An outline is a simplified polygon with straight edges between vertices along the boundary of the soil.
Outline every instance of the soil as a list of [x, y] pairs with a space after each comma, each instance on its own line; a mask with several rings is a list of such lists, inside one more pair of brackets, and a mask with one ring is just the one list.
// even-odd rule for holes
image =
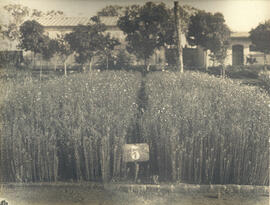
[[186, 193], [159, 192], [147, 191], [139, 193], [120, 191], [118, 190], [106, 189], [102, 186], [91, 187], [83, 186], [67, 186], [63, 185], [59, 186], [48, 185], [32, 186], [14, 186], [2, 187], [0, 191], [0, 203], [2, 199], [8, 201], [8, 205], [69, 205], [73, 204], [88, 205], [269, 205], [269, 194], [233, 193], [222, 193], [217, 194], [213, 193], [198, 193], [194, 192]]

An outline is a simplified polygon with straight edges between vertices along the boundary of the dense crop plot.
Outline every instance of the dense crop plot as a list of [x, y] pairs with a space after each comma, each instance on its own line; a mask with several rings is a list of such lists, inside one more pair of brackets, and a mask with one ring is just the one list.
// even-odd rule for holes
[[121, 149], [126, 139], [127, 131], [137, 113], [136, 97], [140, 84], [140, 75], [124, 72], [92, 72], [88, 74], [80, 74], [64, 78], [58, 78], [42, 82], [36, 82], [30, 81], [8, 88], [10, 90], [5, 94], [6, 98], [1, 104], [1, 119], [3, 124], [1, 132], [1, 181], [20, 181], [24, 182], [35, 181], [80, 180], [107, 180], [111, 177], [118, 177], [125, 168], [122, 162]]
[[268, 172], [269, 162], [269, 148], [270, 100], [267, 94], [254, 87], [241, 86], [227, 79], [220, 79], [202, 74], [187, 72], [181, 75], [173, 73], [157, 73], [149, 74], [146, 86], [146, 92], [148, 96], [148, 108], [143, 117], [144, 121], [142, 123], [145, 141], [150, 144], [150, 166], [152, 170], [156, 170], [157, 175], [162, 179], [180, 180], [192, 183], [250, 184], [265, 185], [269, 184], [269, 176]]

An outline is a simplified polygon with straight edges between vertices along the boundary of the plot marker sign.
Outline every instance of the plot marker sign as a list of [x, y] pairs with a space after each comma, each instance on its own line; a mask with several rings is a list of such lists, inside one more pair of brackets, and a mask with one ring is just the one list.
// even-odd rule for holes
[[125, 144], [123, 148], [123, 154], [125, 163], [126, 162], [137, 162], [148, 161], [149, 159], [149, 145], [145, 143], [140, 143], [142, 144]]

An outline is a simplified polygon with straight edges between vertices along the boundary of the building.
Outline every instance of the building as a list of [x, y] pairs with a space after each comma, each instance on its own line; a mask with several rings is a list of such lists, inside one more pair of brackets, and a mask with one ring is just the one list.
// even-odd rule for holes
[[[263, 53], [255, 51], [249, 38], [249, 32], [233, 32], [231, 35], [230, 45], [228, 51], [228, 55], [225, 61], [225, 65], [232, 65], [237, 66], [253, 64], [264, 64], [264, 57]], [[78, 24], [85, 25], [92, 23], [91, 17], [77, 17], [57, 16], [52, 17], [42, 17], [34, 19], [41, 24], [44, 28], [45, 32], [49, 37], [53, 38], [57, 38], [58, 35], [63, 35], [72, 31]], [[191, 48], [188, 44], [184, 35], [182, 35], [181, 40], [182, 44], [184, 48], [183, 51], [184, 65], [191, 67], [203, 67], [210, 66], [214, 65], [207, 54], [209, 54], [199, 47], [195, 48]], [[125, 44], [125, 35], [120, 29], [117, 25], [118, 17], [100, 17], [101, 23], [105, 24], [107, 28], [106, 32], [110, 33], [112, 37], [118, 38], [123, 45]], [[166, 57], [168, 49], [162, 48], [155, 51], [153, 55], [150, 59], [149, 63], [153, 65], [165, 65], [167, 62]], [[4, 42], [2, 48], [10, 50], [14, 50], [16, 47], [14, 42], [9, 43], [3, 39], [0, 39]], [[270, 55], [267, 55], [266, 59], [268, 64], [270, 63]], [[142, 64], [142, 61], [137, 61], [134, 63]]]
[[[57, 17], [43, 17], [35, 19], [35, 20], [43, 26], [46, 34], [51, 38], [55, 38], [59, 35], [63, 35], [72, 31], [78, 24], [85, 25], [92, 23], [93, 22], [89, 19], [92, 17], [73, 17], [59, 16]], [[120, 29], [117, 25], [118, 17], [107, 17], [103, 16], [105, 17], [100, 17], [100, 19], [101, 23], [105, 24], [107, 28], [106, 32], [110, 33], [112, 37], [114, 37], [120, 40], [124, 46], [125, 42], [125, 35]], [[161, 48], [161, 49], [156, 50], [151, 58], [150, 57], [149, 63], [153, 65], [165, 65], [166, 61], [165, 52], [165, 48]], [[182, 39], [182, 41], [184, 45], [186, 45], [186, 41], [183, 34]], [[136, 61], [135, 64], [143, 64], [143, 61]]]
[[[255, 50], [250, 39], [249, 38], [249, 33], [247, 32], [233, 32], [231, 35], [230, 45], [228, 51], [228, 56], [226, 60], [226, 64], [228, 65], [232, 65], [236, 66], [240, 65], [259, 64], [264, 64], [264, 54]], [[266, 60], [269, 65], [270, 62], [270, 55], [266, 55]]]
[[[57, 38], [57, 34], [64, 34], [72, 32], [73, 29], [80, 24], [81, 25], [87, 25], [93, 23], [90, 19], [92, 18], [90, 17], [74, 17], [58, 16], [56, 17], [46, 17], [36, 18], [35, 20], [43, 26], [46, 34], [50, 37], [53, 38]], [[107, 32], [110, 32], [111, 36], [118, 38], [120, 40], [124, 40], [125, 37], [123, 33], [117, 26], [117, 17], [100, 17], [100, 19], [101, 23], [105, 24], [107, 28]]]

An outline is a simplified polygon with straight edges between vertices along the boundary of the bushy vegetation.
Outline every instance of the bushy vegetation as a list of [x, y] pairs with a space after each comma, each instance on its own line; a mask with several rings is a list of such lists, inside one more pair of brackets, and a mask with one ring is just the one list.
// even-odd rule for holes
[[191, 183], [217, 183], [252, 184], [267, 185], [269, 181], [268, 169], [269, 165], [269, 147], [268, 142], [269, 138], [270, 108], [270, 99], [267, 94], [254, 87], [242, 86], [227, 79], [220, 79], [204, 74], [187, 72], [181, 75], [173, 73], [157, 73], [149, 74], [146, 85], [146, 92], [148, 96], [148, 107], [143, 117], [142, 127], [145, 142], [149, 143], [150, 147], [150, 166], [161, 179], [169, 179], [183, 181]]
[[2, 122], [1, 139], [1, 158], [0, 162], [1, 172], [1, 181], [15, 181], [19, 182], [36, 181], [79, 180], [107, 180], [111, 177], [118, 177], [123, 169], [121, 154], [121, 149], [126, 137], [129, 128], [137, 111], [136, 102], [136, 96], [140, 83], [140, 75], [124, 72], [92, 72], [88, 74], [82, 74], [49, 80], [44, 82], [29, 80], [17, 85], [9, 86], [4, 100], [1, 104], [1, 117]]
[[259, 75], [259, 79], [262, 83], [263, 81], [263, 85], [266, 90], [270, 93], [270, 71], [263, 71], [265, 72], [260, 72]]

